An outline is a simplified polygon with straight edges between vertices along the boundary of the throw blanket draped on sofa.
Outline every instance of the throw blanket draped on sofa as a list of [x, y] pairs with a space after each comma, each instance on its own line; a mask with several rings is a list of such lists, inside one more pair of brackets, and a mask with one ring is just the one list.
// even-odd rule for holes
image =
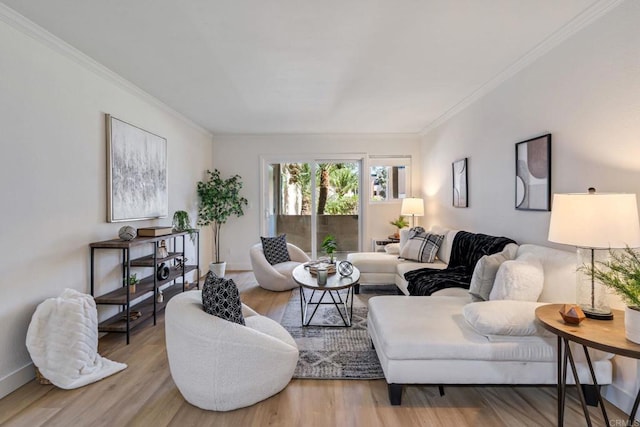
[[454, 287], [469, 288], [474, 268], [479, 259], [485, 255], [490, 255], [502, 251], [507, 244], [516, 242], [508, 238], [459, 231], [454, 238], [452, 246], [450, 261], [447, 268], [443, 270], [425, 268], [407, 272], [404, 277], [408, 282], [408, 292], [412, 295], [428, 296], [439, 290]]

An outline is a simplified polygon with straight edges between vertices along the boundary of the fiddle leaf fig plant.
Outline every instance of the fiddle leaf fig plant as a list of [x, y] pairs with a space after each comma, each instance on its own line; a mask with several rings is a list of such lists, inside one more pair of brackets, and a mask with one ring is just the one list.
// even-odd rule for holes
[[213, 233], [216, 263], [220, 263], [220, 230], [230, 217], [234, 216], [239, 217], [244, 215], [244, 207], [248, 205], [247, 199], [241, 196], [240, 191], [243, 185], [240, 176], [236, 174], [224, 180], [219, 172], [216, 168], [214, 171], [207, 170], [207, 179], [197, 183], [197, 192], [199, 200], [198, 215], [198, 219], [197, 224], [201, 226], [212, 226]]

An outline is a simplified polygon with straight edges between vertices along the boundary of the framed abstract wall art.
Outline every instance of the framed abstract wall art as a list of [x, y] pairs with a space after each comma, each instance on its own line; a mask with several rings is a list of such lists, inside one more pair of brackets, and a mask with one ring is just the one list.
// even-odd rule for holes
[[107, 114], [106, 118], [107, 142], [107, 222], [118, 222], [166, 217], [168, 213], [167, 139], [163, 138]]
[[467, 158], [465, 158], [452, 162], [453, 180], [453, 207], [468, 207], [468, 197], [467, 190], [468, 186], [467, 175]]
[[547, 134], [542, 136], [516, 143], [516, 171], [515, 194], [515, 208], [519, 210], [550, 211], [551, 187], [551, 134]]

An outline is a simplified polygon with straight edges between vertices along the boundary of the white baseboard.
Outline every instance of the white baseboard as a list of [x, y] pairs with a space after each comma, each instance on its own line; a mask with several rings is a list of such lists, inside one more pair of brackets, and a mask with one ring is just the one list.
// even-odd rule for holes
[[29, 362], [29, 364], [0, 379], [0, 399], [6, 396], [22, 386], [35, 378], [35, 372], [33, 364]]
[[252, 268], [250, 264], [242, 263], [228, 263], [226, 267], [227, 271], [248, 271], [252, 270]]
[[[635, 398], [635, 396], [626, 391], [614, 384], [611, 384], [603, 387], [603, 397], [609, 402], [628, 415], [631, 411]], [[636, 415], [636, 420], [639, 420], [638, 415]]]

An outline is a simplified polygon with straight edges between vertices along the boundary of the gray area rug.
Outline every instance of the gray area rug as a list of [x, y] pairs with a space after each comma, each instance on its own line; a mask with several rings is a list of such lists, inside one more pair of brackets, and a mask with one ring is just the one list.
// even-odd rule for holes
[[[367, 300], [376, 295], [396, 295], [395, 287], [361, 286], [361, 293], [354, 296], [352, 327], [330, 327], [316, 326], [312, 324], [329, 324], [342, 325], [343, 321], [333, 305], [322, 305], [314, 317], [310, 326], [302, 327], [299, 290], [293, 290], [281, 323], [291, 333], [297, 344], [301, 354], [293, 378], [334, 379], [376, 379], [385, 378], [375, 351], [371, 346], [371, 342], [367, 330]], [[325, 295], [324, 301], [330, 301], [329, 296]], [[307, 290], [307, 298], [311, 292]]]

